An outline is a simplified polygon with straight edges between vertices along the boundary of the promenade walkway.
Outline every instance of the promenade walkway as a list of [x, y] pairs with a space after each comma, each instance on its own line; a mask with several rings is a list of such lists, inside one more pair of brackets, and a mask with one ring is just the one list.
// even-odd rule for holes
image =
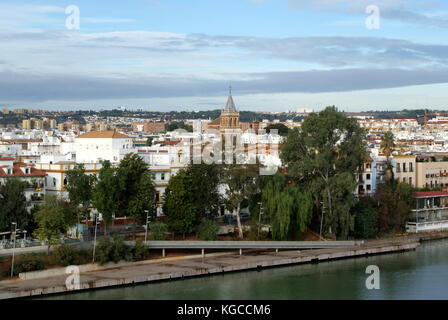
[[[259, 251], [245, 252], [242, 256], [237, 252], [231, 252], [224, 254], [211, 254], [203, 256], [199, 255], [186, 259], [182, 257], [143, 261], [116, 267], [110, 267], [105, 270], [97, 270], [80, 274], [80, 283], [81, 289], [88, 289], [155, 281], [214, 274], [237, 271], [302, 263], [316, 262], [334, 259], [401, 251], [414, 249], [419, 245], [418, 238], [406, 238], [398, 239], [394, 238], [384, 240], [370, 241], [361, 245], [338, 248], [303, 250], [291, 250], [275, 252]], [[0, 282], [0, 299], [31, 296], [45, 294], [68, 292], [66, 285], [67, 274], [42, 279], [26, 280], [9, 280]]]

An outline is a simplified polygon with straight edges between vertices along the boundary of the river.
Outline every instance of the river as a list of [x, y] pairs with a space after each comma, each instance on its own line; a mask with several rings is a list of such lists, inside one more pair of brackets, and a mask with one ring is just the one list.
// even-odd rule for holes
[[[424, 243], [414, 251], [348, 259], [267, 269], [259, 271], [250, 271], [195, 278], [104, 289], [42, 297], [42, 299], [85, 299], [89, 300], [102, 299], [259, 299], [415, 299], [448, 299], [448, 240], [439, 240]], [[365, 272], [368, 265], [375, 265], [379, 267], [380, 273], [380, 290], [367, 289], [365, 285], [366, 279], [369, 275]]]

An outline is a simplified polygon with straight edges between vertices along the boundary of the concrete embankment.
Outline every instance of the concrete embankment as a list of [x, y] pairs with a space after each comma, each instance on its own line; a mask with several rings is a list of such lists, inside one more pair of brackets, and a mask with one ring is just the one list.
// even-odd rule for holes
[[[420, 239], [402, 238], [368, 242], [362, 245], [339, 248], [304, 250], [292, 250], [276, 252], [257, 251], [245, 252], [242, 256], [236, 252], [232, 253], [185, 257], [169, 258], [145, 262], [110, 265], [100, 270], [96, 270], [80, 274], [80, 286], [79, 290], [83, 290], [156, 281], [208, 275], [247, 270], [304, 263], [316, 262], [335, 259], [412, 250], [418, 247]], [[68, 274], [59, 274], [50, 277], [27, 280], [18, 279], [0, 282], [0, 299], [36, 296], [40, 295], [69, 292], [66, 286], [66, 281]]]

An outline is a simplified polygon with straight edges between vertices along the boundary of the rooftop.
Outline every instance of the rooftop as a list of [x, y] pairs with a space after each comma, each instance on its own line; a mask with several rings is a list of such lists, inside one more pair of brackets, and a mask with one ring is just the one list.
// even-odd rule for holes
[[122, 134], [114, 130], [109, 130], [111, 131], [91, 131], [78, 136], [76, 138], [123, 138], [129, 138], [129, 136]]

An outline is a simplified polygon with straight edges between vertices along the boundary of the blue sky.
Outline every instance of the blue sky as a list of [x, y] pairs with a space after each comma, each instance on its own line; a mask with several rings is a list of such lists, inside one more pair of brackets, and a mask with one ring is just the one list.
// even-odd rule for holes
[[[46, 107], [54, 109], [95, 109], [122, 106], [155, 110], [202, 110], [220, 108], [225, 103], [228, 86], [232, 85], [237, 107], [242, 110], [282, 111], [308, 107], [318, 110], [327, 105], [335, 105], [344, 110], [352, 111], [378, 109], [427, 108], [444, 108], [448, 100], [447, 86], [448, 78], [448, 2], [441, 0], [208, 0], [53, 1], [20, 1], [3, 0], [0, 5], [0, 105], [14, 107]], [[67, 30], [65, 8], [74, 4], [80, 11], [80, 30]], [[380, 10], [380, 29], [366, 29], [366, 7], [373, 4]]]

